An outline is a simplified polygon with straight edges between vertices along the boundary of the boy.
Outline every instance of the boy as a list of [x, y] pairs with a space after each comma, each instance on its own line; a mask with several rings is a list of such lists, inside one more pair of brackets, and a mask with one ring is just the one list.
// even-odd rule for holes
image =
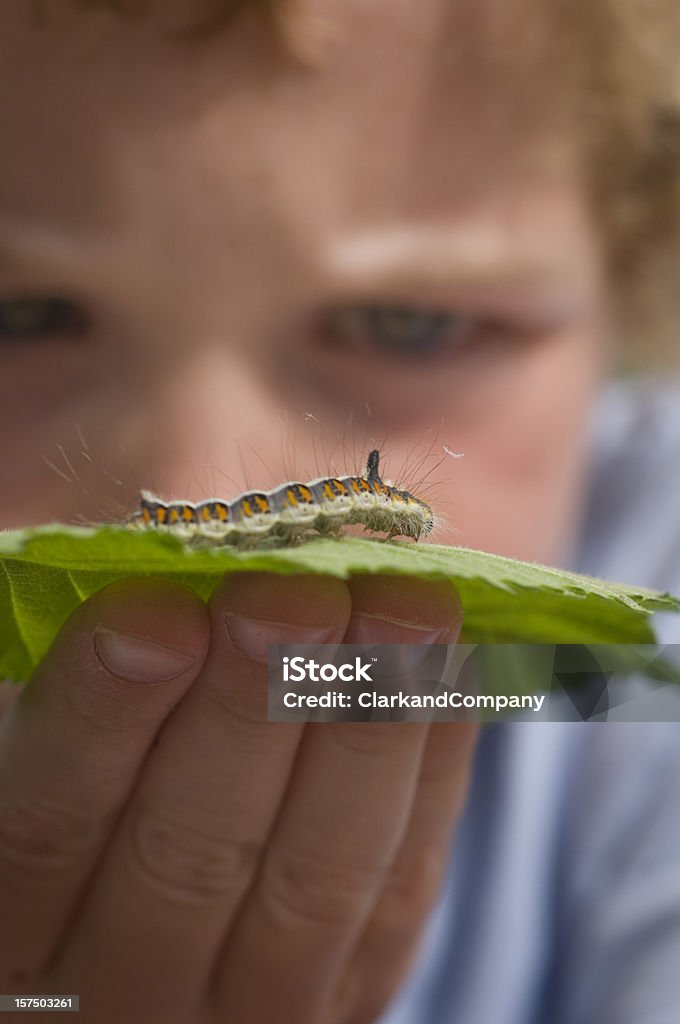
[[[669, 78], [648, 20], [642, 46], [635, 5], [460, 0], [302, 0], [296, 5], [189, 5], [70, 4], [8, 4], [1, 10], [0, 333], [6, 448], [2, 463], [3, 527], [99, 513], [103, 473], [152, 485], [169, 497], [205, 497], [190, 475], [207, 462], [234, 473], [233, 431], [274, 464], [281, 415], [319, 418], [327, 437], [341, 436], [350, 417], [373, 436], [387, 435], [393, 466], [443, 417], [447, 440], [463, 453], [441, 502], [454, 501], [456, 536], [466, 545], [678, 590], [672, 531], [636, 512], [637, 537], [652, 534], [635, 576], [624, 556], [630, 494], [615, 502], [588, 482], [590, 416], [611, 360], [613, 315], [627, 265], [671, 225], [675, 164]], [[85, 1021], [340, 1024], [387, 1021], [671, 1021], [679, 995], [674, 959], [680, 931], [675, 895], [680, 837], [672, 817], [680, 778], [675, 727], [505, 726], [478, 738], [470, 725], [286, 727], [266, 722], [263, 663], [270, 642], [455, 642], [462, 620], [457, 596], [444, 584], [366, 577], [352, 580], [237, 574], [224, 579], [206, 607], [186, 588], [159, 580], [131, 580], [107, 588], [77, 610], [25, 692], [8, 696], [0, 743], [0, 905], [3, 992], [79, 992]], [[83, 492], [44, 470], [46, 438], [68, 445], [75, 431], [88, 443]], [[598, 479], [625, 479], [626, 431], [635, 435], [636, 408], [622, 400]], [[410, 966], [445, 873], [453, 833], [467, 799], [447, 883], [420, 963]], [[672, 16], [659, 5], [659, 40], [671, 48]], [[299, 462], [312, 457], [310, 440], [300, 442]]]

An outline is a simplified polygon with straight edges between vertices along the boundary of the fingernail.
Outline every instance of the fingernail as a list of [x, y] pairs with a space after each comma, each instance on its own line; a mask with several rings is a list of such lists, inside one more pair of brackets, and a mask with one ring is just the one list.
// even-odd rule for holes
[[127, 635], [102, 627], [96, 627], [94, 633], [95, 651], [100, 661], [109, 672], [129, 681], [150, 683], [168, 681], [181, 675], [194, 665], [196, 661], [194, 657], [153, 641]]
[[227, 629], [233, 643], [245, 656], [254, 661], [268, 664], [268, 645], [289, 644], [323, 645], [328, 642], [336, 631], [336, 627], [302, 625], [266, 620], [257, 620], [232, 613], [227, 613], [226, 618]]
[[352, 616], [346, 642], [369, 646], [386, 645], [387, 649], [380, 654], [380, 674], [399, 676], [416, 671], [429, 660], [433, 645], [446, 643], [449, 637], [449, 630], [445, 628], [428, 628], [402, 621], [368, 614], [358, 613]]
[[449, 633], [449, 629], [440, 627], [432, 628], [425, 627], [396, 619], [362, 613], [357, 613], [352, 615], [349, 628], [352, 643], [371, 643], [416, 644], [431, 645], [437, 643], [445, 643]]

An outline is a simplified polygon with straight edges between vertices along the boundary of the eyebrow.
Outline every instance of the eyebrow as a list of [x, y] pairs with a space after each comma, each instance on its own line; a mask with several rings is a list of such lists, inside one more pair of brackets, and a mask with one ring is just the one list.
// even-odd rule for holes
[[[479, 310], [520, 311], [530, 304], [538, 314], [565, 320], [592, 300], [592, 268], [585, 259], [566, 258], [562, 237], [545, 244], [545, 234], [539, 227], [529, 231], [522, 229], [519, 238], [501, 223], [471, 220], [467, 223], [456, 220], [449, 224], [404, 226], [355, 232], [333, 242], [322, 258], [330, 285], [341, 301], [422, 301], [430, 305], [474, 302]], [[76, 239], [70, 240], [60, 229], [33, 225], [13, 225], [0, 223], [0, 267], [18, 268], [83, 262]]]
[[60, 262], [69, 258], [72, 245], [67, 241], [66, 234], [57, 228], [45, 228], [30, 224], [22, 224], [20, 227], [0, 221], [0, 266], [31, 266], [37, 263]]
[[403, 227], [365, 232], [349, 236], [334, 246], [329, 254], [327, 269], [332, 277], [341, 281], [343, 287], [351, 290], [354, 285], [359, 293], [384, 289], [388, 292], [411, 289], [435, 295], [438, 291], [448, 296], [453, 292], [512, 292], [523, 287], [535, 290], [569, 290], [581, 292], [592, 277], [592, 268], [585, 261], [566, 256], [563, 240], [548, 241], [540, 228], [515, 234], [504, 226], [490, 221], [466, 225], [455, 221], [449, 225]]

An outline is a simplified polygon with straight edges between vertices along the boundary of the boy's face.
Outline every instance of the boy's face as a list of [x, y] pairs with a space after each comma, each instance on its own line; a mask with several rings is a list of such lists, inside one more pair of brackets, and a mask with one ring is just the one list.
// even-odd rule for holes
[[[154, 17], [138, 21], [55, 2], [44, 27], [37, 26], [28, 0], [0, 8], [0, 430], [0, 526], [104, 514], [113, 496], [133, 507], [136, 484], [156, 489], [165, 497], [231, 496], [237, 486], [272, 486], [285, 476], [340, 470], [356, 470], [370, 444], [383, 442], [393, 477], [411, 452], [446, 445], [466, 456], [438, 468], [435, 507], [455, 525], [434, 538], [545, 561], [559, 560], [573, 537], [581, 494], [587, 412], [605, 361], [603, 275], [597, 233], [587, 213], [574, 140], [538, 101], [552, 84], [485, 50], [498, 0], [369, 0], [303, 0], [303, 30], [321, 53], [313, 68], [285, 58], [252, 17], [201, 43], [170, 38]], [[70, 476], [57, 445], [62, 445], [80, 480], [69, 484], [45, 464], [43, 455]], [[19, 297], [37, 300], [20, 310], [8, 303]]]

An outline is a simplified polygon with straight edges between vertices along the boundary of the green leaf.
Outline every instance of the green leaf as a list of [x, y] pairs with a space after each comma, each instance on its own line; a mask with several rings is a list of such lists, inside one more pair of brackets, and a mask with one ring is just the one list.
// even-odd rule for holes
[[655, 638], [648, 616], [653, 610], [680, 612], [680, 600], [670, 595], [609, 582], [465, 548], [350, 538], [313, 540], [295, 547], [240, 552], [230, 548], [191, 549], [172, 536], [155, 532], [135, 532], [123, 527], [75, 528], [58, 525], [0, 533], [0, 678], [26, 680], [46, 653], [64, 621], [83, 600], [111, 582], [129, 576], [162, 576], [188, 585], [206, 600], [223, 573], [235, 571], [268, 571], [282, 574], [323, 573], [346, 579], [355, 574], [376, 573], [452, 580], [461, 597], [465, 614], [463, 642], [586, 643], [653, 643]]

